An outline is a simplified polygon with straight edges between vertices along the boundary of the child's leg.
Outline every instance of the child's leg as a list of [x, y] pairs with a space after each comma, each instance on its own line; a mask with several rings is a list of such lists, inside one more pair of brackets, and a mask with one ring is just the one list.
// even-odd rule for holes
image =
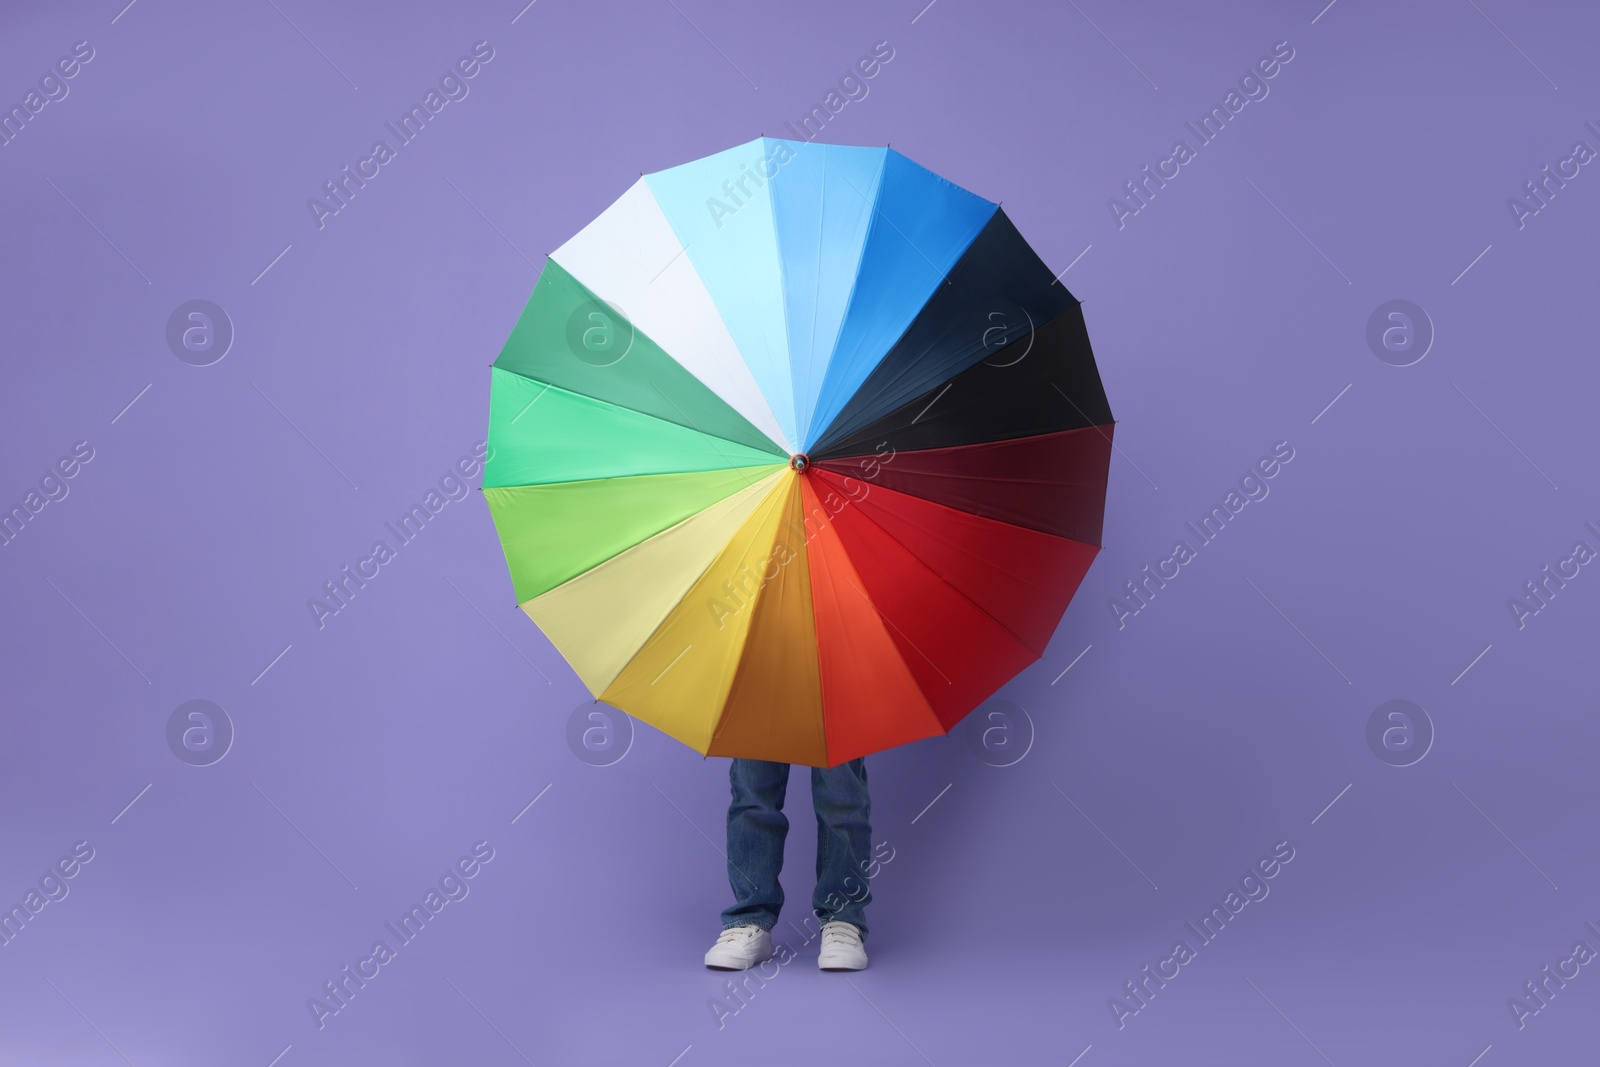
[[871, 859], [870, 804], [864, 759], [858, 758], [828, 769], [812, 768], [813, 803], [818, 823], [817, 882], [813, 897], [813, 910], [821, 923], [838, 920], [851, 923], [861, 930], [863, 941], [866, 936], [865, 907], [871, 900], [868, 873]]
[[736, 902], [721, 913], [723, 929], [751, 923], [769, 931], [775, 926], [784, 898], [779, 879], [789, 821], [782, 811], [790, 768], [788, 763], [734, 758], [730, 767], [731, 801], [727, 818], [727, 857], [729, 878]]

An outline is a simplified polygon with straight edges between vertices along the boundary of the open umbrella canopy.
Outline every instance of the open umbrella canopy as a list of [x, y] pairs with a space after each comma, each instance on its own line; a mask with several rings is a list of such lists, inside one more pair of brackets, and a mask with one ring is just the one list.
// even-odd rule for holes
[[764, 139], [643, 178], [552, 255], [493, 369], [484, 488], [520, 603], [595, 696], [706, 753], [825, 766], [948, 730], [1043, 651], [1099, 545], [1113, 424], [1077, 301], [1028, 246], [1001, 209], [890, 150]]

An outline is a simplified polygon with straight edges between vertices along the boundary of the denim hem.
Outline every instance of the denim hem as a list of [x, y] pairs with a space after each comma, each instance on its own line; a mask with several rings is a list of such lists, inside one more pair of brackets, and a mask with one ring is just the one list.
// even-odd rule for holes
[[836, 915], [831, 918], [824, 918], [821, 916], [816, 916], [820, 922], [818, 933], [820, 934], [821, 926], [825, 926], [828, 922], [843, 922], [848, 923], [857, 929], [863, 943], [866, 941], [869, 933], [868, 928], [860, 922], [855, 922], [849, 919], [840, 918]]

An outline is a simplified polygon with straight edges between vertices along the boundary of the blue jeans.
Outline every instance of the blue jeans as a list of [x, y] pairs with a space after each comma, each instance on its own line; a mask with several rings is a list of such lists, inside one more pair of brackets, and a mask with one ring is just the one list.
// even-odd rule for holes
[[[730, 767], [731, 802], [727, 819], [727, 862], [735, 903], [721, 913], [723, 928], [751, 924], [772, 931], [785, 897], [778, 880], [789, 822], [782, 810], [790, 771], [788, 763], [734, 758]], [[811, 768], [812, 799], [817, 821], [816, 885], [811, 906], [820, 923], [838, 920], [855, 924], [866, 939], [865, 906], [870, 903], [869, 872], [871, 859], [870, 804], [864, 759], [858, 758], [828, 769]]]

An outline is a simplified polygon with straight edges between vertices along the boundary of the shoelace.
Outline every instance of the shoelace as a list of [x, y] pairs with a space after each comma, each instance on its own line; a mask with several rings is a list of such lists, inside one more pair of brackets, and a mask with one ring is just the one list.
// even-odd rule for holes
[[824, 942], [843, 942], [848, 945], [860, 947], [861, 943], [859, 932], [851, 925], [830, 925], [824, 929]]
[[754, 927], [729, 927], [722, 931], [718, 939], [718, 944], [729, 944], [737, 942], [742, 942], [755, 936]]

